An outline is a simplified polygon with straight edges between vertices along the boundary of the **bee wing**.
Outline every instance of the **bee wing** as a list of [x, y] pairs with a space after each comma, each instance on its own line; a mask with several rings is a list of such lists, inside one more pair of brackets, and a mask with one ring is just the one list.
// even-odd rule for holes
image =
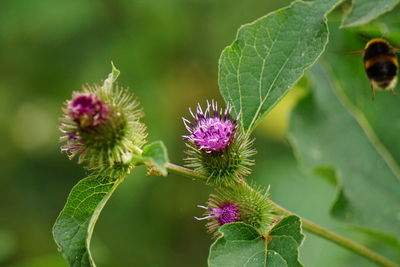
[[375, 37], [374, 37], [371, 35], [364, 33], [357, 33], [356, 35], [357, 39], [361, 40], [359, 41], [367, 42], [371, 40], [372, 39], [377, 38]]
[[332, 51], [332, 52], [340, 54], [348, 55], [363, 54], [365, 51], [365, 49], [360, 49], [358, 50], [338, 50]]
[[354, 54], [363, 54], [365, 51], [365, 49], [359, 49], [357, 50], [347, 50], [349, 51], [343, 53], [347, 54], [351, 54], [349, 55]]

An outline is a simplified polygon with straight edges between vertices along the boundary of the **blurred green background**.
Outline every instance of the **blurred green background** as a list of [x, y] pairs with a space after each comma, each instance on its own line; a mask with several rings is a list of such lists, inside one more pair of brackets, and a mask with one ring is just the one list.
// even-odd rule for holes
[[[100, 83], [111, 69], [111, 59], [121, 71], [119, 84], [130, 88], [137, 96], [145, 110], [150, 142], [161, 138], [168, 147], [171, 161], [182, 164], [184, 145], [181, 139], [184, 129], [181, 118], [188, 115], [188, 108], [212, 98], [221, 101], [217, 85], [217, 63], [221, 50], [233, 41], [238, 27], [289, 3], [291, 1], [229, 0], [135, 0], [62, 1], [40, 0], [20, 1], [0, 0], [0, 170], [0, 266], [66, 266], [52, 239], [51, 228], [73, 185], [85, 176], [85, 171], [73, 161], [69, 161], [59, 150], [57, 125], [62, 103], [86, 83]], [[208, 248], [212, 241], [205, 231], [204, 224], [192, 218], [203, 213], [196, 205], [206, 202], [210, 188], [178, 176], [158, 177], [145, 177], [145, 169], [137, 169], [120, 186], [107, 205], [96, 226], [93, 243], [94, 256], [99, 266], [206, 266]], [[287, 123], [288, 111], [302, 92], [297, 88], [270, 114], [255, 132], [258, 165], [251, 177], [263, 185], [271, 185], [272, 197], [284, 206], [336, 231], [363, 241], [364, 237], [351, 233], [342, 225], [329, 218], [328, 209], [335, 196], [335, 188], [320, 178], [304, 174], [299, 170], [291, 149], [283, 135]], [[371, 266], [367, 262], [338, 247], [308, 234], [301, 250], [301, 260], [305, 266], [356, 266]]]

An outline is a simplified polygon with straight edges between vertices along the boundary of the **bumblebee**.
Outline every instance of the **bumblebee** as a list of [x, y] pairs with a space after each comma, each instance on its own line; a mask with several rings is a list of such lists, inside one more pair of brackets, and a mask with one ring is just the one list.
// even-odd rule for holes
[[398, 61], [396, 53], [397, 52], [397, 48], [392, 47], [389, 42], [381, 38], [376, 38], [369, 41], [366, 45], [364, 49], [364, 54], [363, 58], [365, 70], [371, 85], [372, 93], [372, 99], [375, 99], [375, 91], [379, 89], [386, 90], [386, 89], [391, 90], [393, 95], [396, 95], [395, 87], [397, 83]]

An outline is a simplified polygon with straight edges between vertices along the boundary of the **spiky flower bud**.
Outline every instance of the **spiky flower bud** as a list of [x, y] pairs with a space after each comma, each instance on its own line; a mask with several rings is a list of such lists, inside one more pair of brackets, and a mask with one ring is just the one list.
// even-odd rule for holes
[[270, 204], [268, 191], [263, 191], [249, 187], [247, 184], [237, 184], [228, 188], [224, 187], [218, 189], [216, 194], [211, 194], [206, 207], [199, 205], [198, 207], [204, 208], [206, 211], [203, 218], [194, 217], [199, 220], [211, 220], [206, 225], [209, 232], [215, 234], [217, 229], [221, 226], [227, 223], [238, 222], [244, 222], [254, 227], [260, 231], [260, 233], [265, 232], [272, 221], [272, 216], [273, 208]]
[[102, 170], [124, 166], [127, 158], [131, 155], [140, 153], [140, 149], [145, 143], [146, 134], [144, 125], [139, 121], [143, 114], [142, 110], [139, 108], [139, 104], [129, 92], [114, 85], [115, 80], [119, 74], [118, 70], [113, 69], [113, 73], [105, 81], [103, 86], [87, 86], [80, 92], [74, 92], [71, 100], [67, 100], [63, 109], [64, 115], [60, 118], [61, 124], [60, 129], [65, 135], [61, 137], [61, 141], [65, 143], [60, 150], [67, 152], [70, 158], [78, 156], [78, 163], [86, 163], [88, 169], [93, 169]]
[[212, 101], [211, 104], [207, 101], [207, 106], [204, 112], [199, 103], [195, 114], [189, 109], [194, 121], [194, 123], [184, 118], [183, 119], [184, 124], [190, 135], [184, 135], [183, 139], [188, 141], [187, 145], [189, 149], [185, 152], [190, 156], [185, 160], [188, 162], [187, 166], [194, 169], [199, 173], [207, 177], [209, 183], [220, 185], [244, 177], [250, 173], [249, 166], [253, 165], [253, 161], [249, 158], [255, 154], [255, 150], [251, 148], [252, 142], [248, 137], [242, 133], [238, 123], [239, 116], [235, 119], [231, 119], [231, 106], [229, 105], [223, 110], [219, 110], [216, 102]]

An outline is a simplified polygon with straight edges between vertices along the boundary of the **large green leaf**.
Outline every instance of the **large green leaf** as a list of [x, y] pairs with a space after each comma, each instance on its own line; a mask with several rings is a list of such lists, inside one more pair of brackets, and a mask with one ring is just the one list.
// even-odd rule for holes
[[[331, 80], [328, 74], [320, 65], [319, 66], [313, 69], [312, 82], [314, 86], [313, 94], [302, 101], [293, 113], [289, 133], [289, 138], [294, 146], [297, 156], [308, 170], [317, 170], [322, 174], [322, 170], [332, 168], [335, 172], [330, 174], [336, 174], [339, 191], [336, 201], [332, 209], [333, 215], [341, 219], [369, 230], [400, 237], [399, 217], [400, 211], [400, 183], [392, 164], [384, 154], [373, 136], [365, 132], [356, 119], [345, 109], [346, 105], [342, 104], [335, 93], [335, 81]], [[352, 69], [346, 70], [350, 75], [357, 76]], [[369, 94], [368, 101], [372, 101]]]
[[328, 41], [328, 32], [325, 16], [342, 0], [317, 0], [308, 2], [296, 1], [288, 7], [273, 12], [251, 23], [241, 27], [233, 44], [225, 48], [221, 55], [219, 65], [219, 88], [225, 100], [233, 105], [234, 113], [241, 112], [241, 122], [245, 130], [251, 130], [256, 124], [288, 91], [302, 76], [305, 70], [312, 65], [322, 53]]
[[347, 27], [358, 26], [369, 22], [383, 14], [393, 9], [400, 1], [398, 0], [352, 0], [352, 4], [350, 13], [346, 15], [346, 16], [342, 24], [343, 27]]
[[90, 243], [94, 227], [101, 211], [108, 200], [116, 188], [122, 181], [122, 179], [109, 178], [96, 176], [90, 176], [77, 183], [73, 188], [68, 198], [64, 208], [57, 219], [53, 228], [53, 236], [57, 244], [59, 249], [68, 262], [70, 266], [80, 267], [89, 266], [96, 266], [91, 256], [90, 249]]
[[241, 266], [254, 266], [283, 267], [302, 266], [298, 260], [298, 249], [301, 244], [303, 237], [301, 233], [300, 219], [294, 215], [286, 217], [276, 225], [272, 229], [269, 233], [267, 242], [255, 228], [243, 223], [235, 223], [223, 225], [219, 230], [221, 236], [211, 247], [208, 262], [210, 266], [227, 266], [232, 267]]

